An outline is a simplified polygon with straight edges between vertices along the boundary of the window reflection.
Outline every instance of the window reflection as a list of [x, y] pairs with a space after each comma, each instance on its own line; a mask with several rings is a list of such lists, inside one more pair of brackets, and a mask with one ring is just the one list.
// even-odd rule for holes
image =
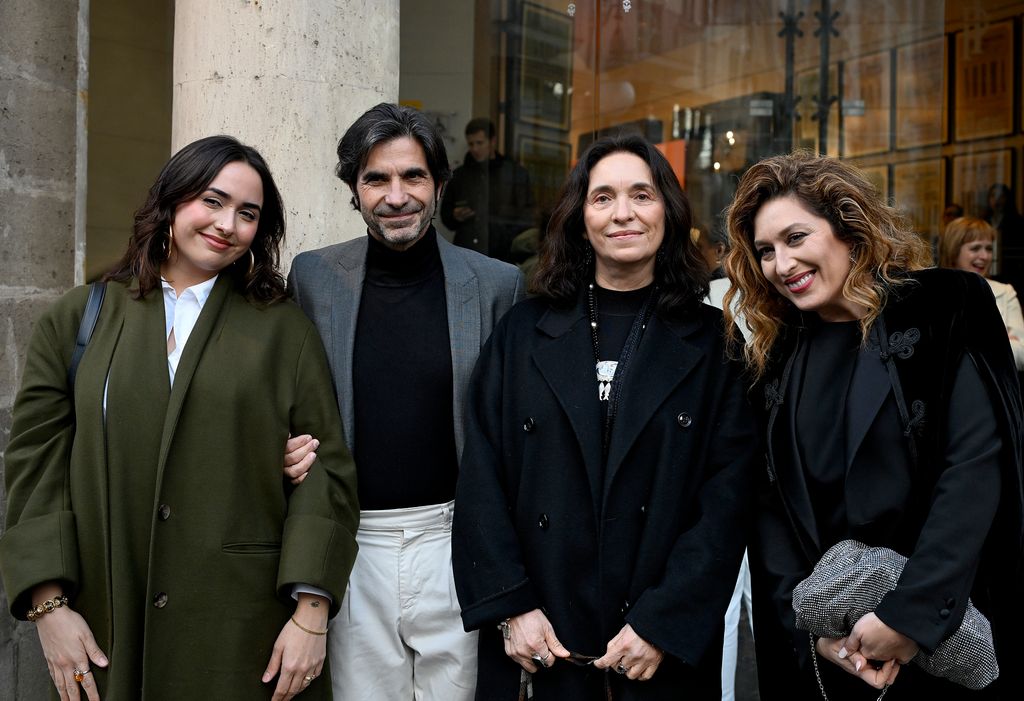
[[[570, 165], [596, 136], [614, 129], [636, 132], [658, 145], [672, 163], [702, 223], [712, 231], [722, 227], [721, 211], [730, 202], [737, 177], [751, 164], [768, 155], [803, 147], [854, 162], [908, 217], [922, 236], [935, 240], [944, 225], [943, 211], [958, 204], [965, 214], [987, 218], [1000, 228], [995, 269], [1012, 280], [1024, 266], [1024, 231], [1018, 230], [1022, 146], [1019, 34], [1024, 2], [977, 0], [969, 3], [922, 0], [781, 0], [766, 4], [739, 0], [634, 0], [626, 12], [622, 2], [607, 0], [569, 3], [558, 0], [407, 0], [402, 3], [402, 96], [445, 120], [453, 166], [473, 170], [472, 144], [463, 132], [471, 119], [482, 118], [494, 124], [494, 151], [505, 166], [482, 173], [477, 187], [488, 192], [488, 203], [467, 206], [479, 220], [469, 242], [463, 240], [461, 221], [445, 221], [446, 234], [487, 253], [520, 263], [534, 248]], [[474, 197], [452, 183], [449, 211]], [[515, 193], [528, 183], [529, 197]]]

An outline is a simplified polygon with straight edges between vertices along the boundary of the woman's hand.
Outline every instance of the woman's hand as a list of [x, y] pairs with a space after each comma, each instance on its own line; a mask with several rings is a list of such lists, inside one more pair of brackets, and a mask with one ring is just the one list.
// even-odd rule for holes
[[294, 437], [290, 436], [285, 445], [284, 464], [284, 472], [294, 485], [300, 484], [306, 477], [317, 457], [315, 451], [319, 446], [319, 441], [308, 434]]
[[872, 612], [865, 615], [857, 622], [845, 642], [845, 650], [849, 655], [860, 654], [866, 659], [883, 660], [895, 659], [901, 664], [908, 664], [919, 651], [918, 644], [906, 636], [889, 627]]
[[320, 676], [326, 654], [326, 634], [314, 634], [302, 628], [318, 632], [327, 630], [329, 603], [324, 597], [304, 593], [298, 595], [298, 601], [293, 618], [285, 623], [275, 643], [269, 663], [262, 678], [263, 683], [269, 683], [279, 673], [278, 682], [272, 697], [273, 701], [287, 701], [303, 691], [313, 679]]
[[859, 653], [853, 655], [849, 654], [844, 646], [847, 642], [848, 638], [818, 638], [816, 648], [819, 657], [825, 659], [877, 689], [881, 689], [888, 685], [893, 683], [900, 669], [899, 663], [894, 659], [889, 659], [878, 669]]
[[[107, 658], [99, 648], [87, 623], [81, 615], [65, 606], [43, 615], [35, 623], [50, 675], [62, 701], [80, 701], [79, 683], [75, 681], [75, 670], [82, 672], [90, 668], [90, 661], [98, 667], [105, 667], [109, 664]], [[92, 672], [85, 674], [80, 685], [88, 701], [99, 701], [99, 695]], [[60, 587], [44, 585], [33, 591], [32, 602], [38, 603], [61, 595]]]
[[613, 667], [616, 672], [626, 675], [627, 679], [646, 681], [652, 678], [665, 655], [662, 651], [636, 634], [631, 625], [626, 624], [607, 646], [606, 654], [593, 662], [595, 667], [601, 669]]
[[559, 642], [548, 619], [540, 609], [535, 609], [529, 612], [508, 619], [508, 637], [504, 639], [505, 654], [528, 672], [533, 673], [537, 671], [536, 662], [545, 667], [551, 666], [557, 657], [566, 658], [571, 653]]

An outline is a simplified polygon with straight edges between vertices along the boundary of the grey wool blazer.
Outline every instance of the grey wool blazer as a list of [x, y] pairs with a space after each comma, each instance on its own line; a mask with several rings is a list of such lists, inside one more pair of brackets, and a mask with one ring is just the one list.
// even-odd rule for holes
[[[292, 296], [317, 327], [327, 353], [348, 448], [354, 450], [353, 360], [354, 342], [365, 272], [368, 241], [363, 237], [299, 254], [293, 261], [287, 284]], [[456, 449], [461, 461], [464, 444], [464, 412], [470, 378], [481, 348], [497, 322], [525, 293], [522, 275], [516, 267], [451, 244], [432, 230], [426, 235], [436, 235], [445, 279], [445, 289], [453, 374], [453, 400]]]

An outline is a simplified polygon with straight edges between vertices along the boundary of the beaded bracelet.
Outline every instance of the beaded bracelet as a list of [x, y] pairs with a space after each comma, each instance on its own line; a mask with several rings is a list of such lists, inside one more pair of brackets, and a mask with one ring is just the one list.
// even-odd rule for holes
[[61, 595], [44, 601], [30, 608], [26, 615], [28, 621], [33, 622], [37, 620], [47, 613], [51, 613], [58, 608], [68, 605], [68, 599], [66, 595]]

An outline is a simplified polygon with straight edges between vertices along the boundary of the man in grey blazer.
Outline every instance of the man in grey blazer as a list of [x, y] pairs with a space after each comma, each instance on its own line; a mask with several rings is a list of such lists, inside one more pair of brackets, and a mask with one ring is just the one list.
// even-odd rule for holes
[[[472, 699], [476, 680], [476, 637], [463, 631], [451, 573], [450, 536], [458, 462], [464, 443], [463, 415], [469, 379], [480, 349], [500, 317], [524, 294], [517, 268], [452, 245], [437, 234], [431, 222], [450, 171], [442, 138], [424, 116], [411, 108], [381, 103], [358, 118], [339, 141], [337, 175], [352, 190], [352, 203], [366, 221], [368, 235], [295, 257], [288, 282], [294, 298], [318, 327], [329, 358], [345, 435], [356, 462], [362, 512], [357, 538], [360, 549], [339, 615], [330, 624], [328, 649], [335, 699]], [[286, 462], [295, 474], [310, 465], [316, 444], [305, 437], [289, 442]]]

